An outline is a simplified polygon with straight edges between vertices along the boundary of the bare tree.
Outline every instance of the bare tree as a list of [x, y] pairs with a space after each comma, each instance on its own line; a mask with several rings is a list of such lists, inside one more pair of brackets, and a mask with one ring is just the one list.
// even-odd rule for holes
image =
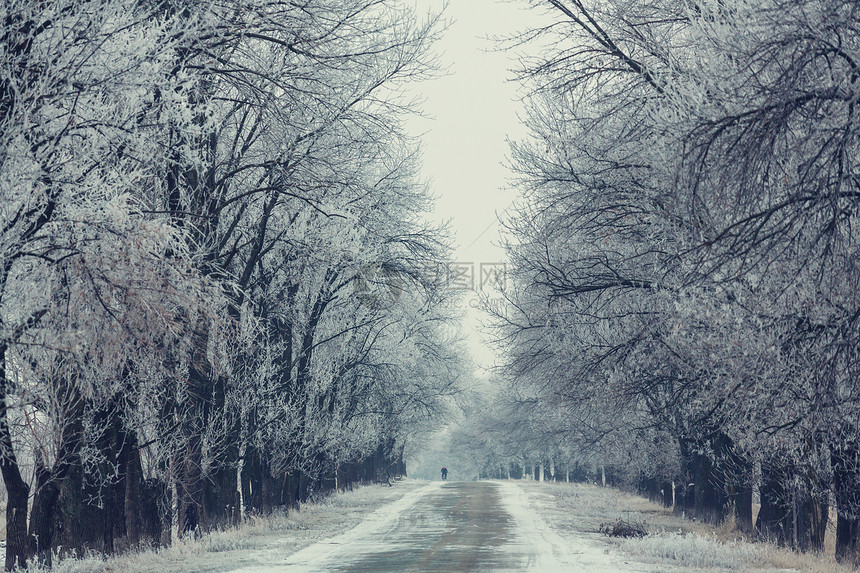
[[[828, 466], [833, 466], [838, 503], [839, 559], [849, 557], [854, 548], [853, 457], [849, 445], [856, 400], [848, 382], [853, 371], [857, 311], [855, 212], [854, 38], [855, 10], [844, 3], [647, 2], [598, 3], [575, 0], [531, 2], [545, 9], [552, 23], [531, 33], [546, 50], [525, 63], [522, 76], [534, 90], [529, 121], [534, 137], [513, 147], [512, 163], [520, 176], [525, 201], [509, 219], [514, 279], [509, 308], [498, 315], [499, 340], [511, 345], [512, 366], [518, 375], [549, 374], [556, 383], [541, 391], [542, 400], [567, 404], [580, 400], [630, 412], [633, 427], [646, 423], [675, 435], [682, 452], [705, 451], [705, 458], [690, 457], [683, 471], [697, 473], [691, 499], [697, 508], [707, 500], [717, 520], [731, 490], [748, 486], [753, 461], [769, 469], [779, 457], [778, 474], [804, 484], [802, 495], [779, 493], [777, 503], [810, 523], [807, 532], [794, 530], [788, 541], [799, 548], [820, 547], [821, 515], [814, 502], [829, 482]], [[743, 520], [751, 520], [747, 489]], [[776, 448], [774, 438], [790, 445], [787, 452]], [[790, 506], [789, 498], [811, 500]]]
[[[416, 154], [400, 123], [414, 108], [403, 87], [434, 71], [428, 48], [439, 26], [434, 15], [420, 22], [411, 11], [389, 0], [314, 1], [300, 5], [259, 2], [111, 2], [78, 0], [37, 9], [31, 2], [14, 2], [0, 10], [0, 60], [11, 73], [0, 81], [0, 177], [3, 271], [0, 275], [0, 401], [0, 465], [8, 493], [6, 569], [21, 565], [32, 555], [46, 560], [57, 547], [113, 551], [115, 538], [132, 544], [235, 519], [241, 514], [236, 476], [254, 457], [269, 459], [273, 446], [289, 446], [277, 477], [293, 471], [303, 497], [314, 480], [345, 462], [397, 459], [413, 421], [433, 415], [457, 385], [457, 360], [441, 327], [449, 318], [444, 285], [423, 270], [448, 254], [445, 231], [422, 222], [429, 192], [416, 178]], [[64, 529], [60, 540], [51, 527], [57, 520], [91, 525]], [[147, 515], [144, 506], [158, 502], [160, 515]], [[61, 515], [56, 504], [61, 494], [69, 502]], [[34, 466], [35, 487], [27, 482], [30, 463]], [[34, 495], [28, 534], [28, 497]]]

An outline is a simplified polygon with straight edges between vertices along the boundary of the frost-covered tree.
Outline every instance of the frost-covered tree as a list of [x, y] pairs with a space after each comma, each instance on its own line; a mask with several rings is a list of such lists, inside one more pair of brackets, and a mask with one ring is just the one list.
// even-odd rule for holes
[[[425, 54], [434, 21], [420, 25], [409, 11], [391, 2], [316, 2], [306, 7], [249, 2], [241, 6], [213, 4], [176, 8], [177, 16], [198, 32], [185, 35], [175, 54], [171, 90], [159, 89], [160, 120], [170, 152], [163, 156], [163, 176], [155, 187], [154, 209], [168, 212], [177, 227], [188, 228], [201, 273], [221, 282], [232, 300], [227, 314], [238, 324], [244, 311], [269, 317], [277, 323], [259, 326], [276, 337], [263, 342], [280, 347], [279, 391], [288, 392], [287, 400], [309, 403], [306, 393], [320, 390], [312, 382], [319, 344], [339, 344], [350, 329], [340, 326], [321, 342], [320, 331], [335, 301], [349, 289], [363, 267], [383, 264], [356, 256], [363, 245], [360, 236], [375, 224], [391, 227], [372, 230], [384, 238], [411, 215], [393, 207], [389, 221], [366, 218], [372, 206], [396, 200], [398, 186], [410, 186], [409, 158], [397, 155], [407, 144], [401, 131], [399, 115], [411, 105], [399, 92], [405, 83], [424, 76], [429, 68]], [[235, 508], [235, 473], [241, 458], [242, 407], [230, 398], [244, 393], [240, 379], [216, 374], [206, 360], [191, 360], [189, 372], [197, 396], [172, 415], [184, 420], [204, 418], [203, 426], [177, 427], [196, 453], [181, 471], [180, 488], [182, 531], [224, 516], [225, 508]], [[200, 462], [204, 440], [198, 433], [217, 427], [230, 437], [206, 439], [211, 447], [223, 442], [222, 452], [211, 449], [212, 465]], [[201, 348], [208, 346], [208, 325], [200, 324], [197, 336]], [[235, 365], [256, 354], [260, 348], [242, 348]], [[222, 493], [206, 496], [203, 488], [214, 481]], [[298, 464], [312, 464], [315, 453]]]
[[[48, 550], [56, 483], [81, 456], [81, 432], [88, 407], [98, 408], [131, 356], [129, 346], [142, 349], [170, 343], [182, 327], [180, 315], [196, 315], [202, 291], [178, 232], [162, 221], [143, 216], [144, 204], [137, 193], [152, 175], [154, 166], [145, 161], [149, 142], [139, 128], [148, 118], [147, 88], [160, 80], [158, 63], [172, 50], [168, 22], [149, 21], [150, 14], [124, 3], [80, 1], [37, 5], [30, 2], [5, 3], [1, 13], [0, 56], [5, 73], [0, 81], [0, 191], [3, 197], [2, 264], [2, 316], [0, 441], [3, 445], [1, 466], [8, 495], [6, 569], [24, 563], [28, 553]], [[25, 469], [34, 458], [36, 466], [36, 486], [30, 542], [26, 531], [29, 488]]]
[[[838, 499], [838, 557], [848, 557], [856, 547], [854, 383], [857, 308], [855, 147], [858, 128], [854, 113], [857, 10], [848, 2], [682, 2], [549, 0], [530, 4], [546, 9], [550, 24], [530, 34], [545, 51], [524, 63], [523, 77], [534, 90], [528, 122], [534, 137], [513, 147], [512, 161], [526, 196], [509, 220], [514, 281], [508, 308], [499, 314], [499, 339], [511, 345], [512, 366], [524, 374], [540, 372], [542, 397], [568, 409], [585, 400], [605, 416], [623, 410], [622, 423], [646, 424], [675, 436], [692, 491], [682, 492], [695, 509], [719, 520], [730, 502], [749, 526], [752, 465], [762, 467], [763, 484], [780, 482], [758, 527], [763, 536], [778, 535], [800, 548], [820, 546], [822, 491], [830, 486]], [[785, 522], [801, 524], [786, 532]]]
[[[0, 10], [0, 194], [3, 198], [0, 291], [0, 463], [8, 495], [6, 569], [57, 549], [113, 551], [114, 542], [169, 541], [171, 535], [237, 518], [244, 509], [264, 509], [256, 500], [274, 480], [296, 487], [278, 503], [305, 496], [341, 464], [390, 463], [411, 431], [409, 425], [434, 413], [457, 385], [460, 361], [446, 337], [445, 285], [425, 270], [448, 255], [444, 230], [423, 223], [429, 191], [416, 180], [414, 145], [402, 130], [402, 117], [415, 108], [404, 87], [433, 71], [428, 48], [437, 28], [435, 16], [421, 22], [408, 8], [389, 0], [312, 1], [299, 5], [264, 2], [119, 2], [71, 0], [48, 4], [8, 2]], [[76, 524], [55, 536], [55, 523]], [[259, 461], [278, 464], [262, 472]]]

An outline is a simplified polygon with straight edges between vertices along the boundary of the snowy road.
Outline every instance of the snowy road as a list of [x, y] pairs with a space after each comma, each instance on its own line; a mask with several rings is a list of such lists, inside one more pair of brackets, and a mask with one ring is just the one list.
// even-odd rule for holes
[[563, 571], [585, 571], [571, 563], [561, 540], [535, 515], [527, 509], [525, 496], [514, 482], [448, 482], [430, 484], [379, 510], [356, 528], [340, 536], [311, 546], [290, 556], [281, 566], [242, 569], [242, 573], [365, 572], [400, 571], [404, 572]]

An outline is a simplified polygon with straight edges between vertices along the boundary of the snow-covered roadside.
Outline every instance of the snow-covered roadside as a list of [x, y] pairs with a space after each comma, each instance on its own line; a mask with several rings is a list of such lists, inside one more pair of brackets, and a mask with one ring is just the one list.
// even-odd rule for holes
[[[115, 572], [154, 573], [203, 572], [225, 572], [247, 567], [254, 568], [283, 563], [286, 558], [306, 547], [348, 531], [379, 511], [383, 512], [410, 493], [427, 486], [427, 482], [405, 479], [393, 483], [392, 488], [385, 485], [372, 485], [359, 487], [352, 491], [334, 494], [318, 502], [303, 505], [301, 510], [250, 520], [238, 529], [208, 533], [198, 540], [189, 539], [180, 541], [168, 548], [146, 551], [104, 559], [97, 557], [64, 560], [51, 569], [52, 573], [111, 573]], [[32, 565], [27, 571], [33, 572], [44, 570]]]
[[282, 571], [286, 568], [295, 573], [312, 573], [317, 570], [318, 564], [323, 563], [343, 547], [374, 536], [382, 528], [390, 525], [398, 515], [408, 510], [419, 498], [432, 490], [440, 488], [441, 482], [423, 482], [422, 487], [413, 489], [397, 500], [378, 509], [364, 519], [359, 526], [354, 527], [339, 535], [311, 545], [280, 560], [267, 563], [262, 562], [255, 566], [236, 570], [235, 573], [265, 573], [277, 570]]
[[562, 535], [547, 524], [546, 517], [553, 517], [536, 506], [537, 493], [520, 486], [529, 482], [499, 481], [506, 510], [510, 513], [519, 525], [518, 531], [527, 534], [527, 542], [536, 547], [543, 560], [541, 566], [544, 571], [555, 571], [591, 573], [639, 572], [645, 570], [634, 566], [605, 551], [604, 546], [579, 536]]
[[[588, 572], [614, 571], [685, 572], [720, 571], [767, 573], [798, 571], [814, 573], [846, 573], [852, 569], [838, 565], [832, 558], [815, 555], [802, 555], [766, 544], [741, 541], [728, 525], [720, 530], [674, 516], [671, 512], [642, 498], [611, 489], [588, 485], [529, 481], [516, 481], [516, 485], [527, 499], [526, 506], [548, 524], [567, 545], [566, 549]], [[610, 538], [597, 532], [601, 524], [614, 522], [619, 519], [645, 523], [650, 535], [640, 539], [624, 539]]]
[[[755, 544], [735, 545], [722, 543], [716, 539], [703, 536], [701, 531], [696, 531], [696, 525], [674, 517], [662, 508], [634, 496], [630, 496], [609, 488], [601, 488], [589, 485], [522, 481], [517, 483], [528, 498], [528, 507], [550, 524], [559, 536], [566, 540], [574, 552], [579, 553], [588, 571], [647, 571], [652, 572], [723, 571], [767, 571], [768, 567], [762, 567], [764, 555]], [[646, 523], [649, 532], [660, 532], [642, 539], [622, 539], [610, 538], [598, 532], [601, 524], [614, 522], [619, 519]]]

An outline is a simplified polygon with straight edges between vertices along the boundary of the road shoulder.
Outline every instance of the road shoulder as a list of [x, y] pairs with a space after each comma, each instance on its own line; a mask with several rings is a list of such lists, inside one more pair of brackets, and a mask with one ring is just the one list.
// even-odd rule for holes
[[[593, 573], [607, 571], [632, 572], [636, 571], [681, 573], [709, 571], [724, 571], [758, 573], [784, 573], [790, 571], [813, 571], [817, 573], [841, 573], [846, 570], [824, 557], [798, 554], [763, 543], [748, 542], [738, 538], [729, 525], [719, 529], [673, 515], [670, 510], [642, 498], [613, 489], [584, 484], [524, 481], [515, 482], [527, 498], [527, 507], [542, 519], [564, 541], [577, 564], [577, 569]], [[642, 538], [611, 538], [598, 532], [601, 524], [611, 524], [620, 519], [644, 524], [649, 534]]]
[[301, 510], [250, 519], [237, 528], [207, 533], [197, 539], [180, 540], [169, 547], [144, 551], [103, 559], [99, 557], [63, 560], [55, 565], [51, 573], [130, 573], [221, 573], [246, 568], [263, 568], [274, 565], [281, 565], [292, 555], [305, 548], [348, 532], [380, 511], [396, 506], [409, 494], [427, 486], [428, 482], [405, 479], [392, 482], [391, 487], [383, 484], [361, 486], [351, 491], [335, 493], [315, 503], [304, 503]]
[[610, 550], [606, 543], [587, 535], [577, 534], [569, 530], [561, 530], [549, 524], [556, 522], [559, 516], [554, 507], [554, 496], [533, 482], [503, 480], [497, 482], [501, 487], [507, 510], [520, 525], [520, 530], [530, 532], [529, 542], [540, 548], [539, 552], [543, 555], [547, 566], [546, 570], [590, 573], [643, 572], [648, 570], [646, 566], [629, 562], [616, 552]]

